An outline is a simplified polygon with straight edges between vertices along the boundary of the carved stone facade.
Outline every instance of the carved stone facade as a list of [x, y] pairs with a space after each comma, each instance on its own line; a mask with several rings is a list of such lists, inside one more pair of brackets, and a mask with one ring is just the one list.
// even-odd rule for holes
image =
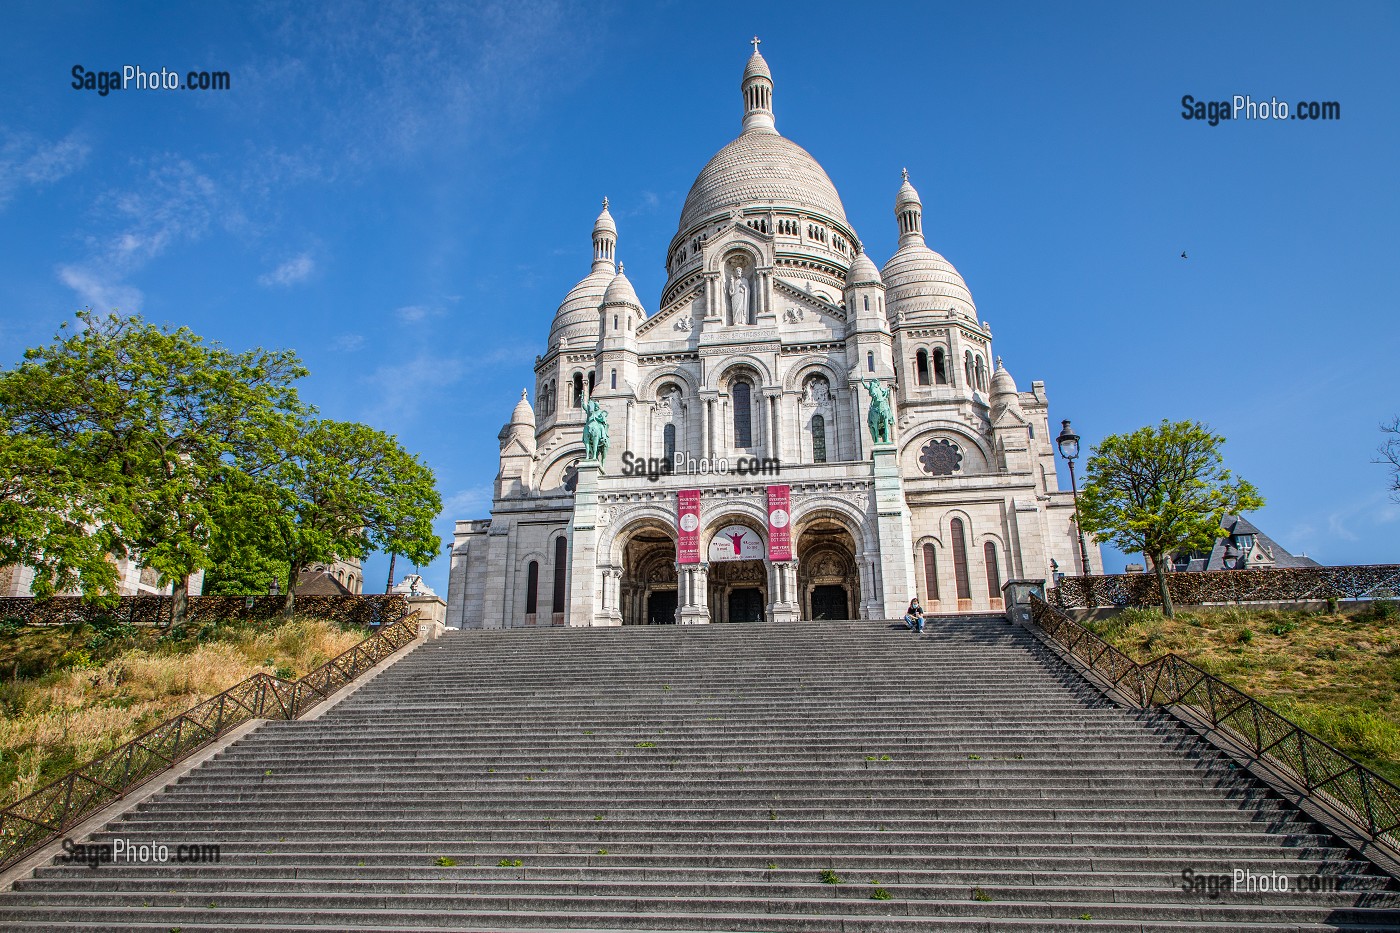
[[[906, 176], [895, 201], [901, 246], [881, 271], [862, 251], [834, 186], [813, 157], [775, 131], [771, 73], [756, 51], [743, 73], [744, 131], [704, 167], [687, 198], [668, 256], [660, 310], [647, 314], [615, 256], [618, 230], [606, 204], [593, 229], [593, 270], [567, 294], [555, 316], [545, 352], [536, 359], [534, 405], [527, 389], [499, 436], [501, 452], [491, 519], [457, 522], [448, 595], [448, 625], [471, 627], [899, 617], [913, 595], [934, 613], [1000, 609], [1002, 584], [1015, 577], [1050, 578], [1052, 558], [1065, 571], [1078, 566], [1071, 494], [1059, 490], [1044, 384], [1022, 393], [991, 351], [992, 333], [955, 268], [924, 242], [921, 201]], [[789, 485], [793, 560], [706, 561], [712, 537], [736, 524], [767, 540], [767, 485]], [[677, 565], [677, 492], [701, 490], [700, 565]], [[607, 412], [611, 444], [601, 465], [584, 459], [584, 404], [591, 398]], [[891, 389], [892, 443], [872, 444], [866, 379]], [[677, 463], [679, 472], [646, 475], [644, 464]], [[742, 472], [739, 466], [774, 462], [778, 474]], [[1101, 570], [1096, 548], [1090, 550], [1091, 571]]]

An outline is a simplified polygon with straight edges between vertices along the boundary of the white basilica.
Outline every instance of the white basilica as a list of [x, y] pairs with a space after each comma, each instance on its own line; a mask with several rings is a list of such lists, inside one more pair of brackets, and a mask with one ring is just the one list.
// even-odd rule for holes
[[[928, 612], [1000, 610], [1006, 580], [1081, 572], [1071, 493], [1059, 490], [1044, 383], [1022, 392], [992, 352], [991, 333], [956, 268], [925, 243], [920, 197], [906, 176], [894, 199], [900, 246], [880, 271], [863, 251], [832, 182], [812, 156], [775, 129], [772, 73], [756, 49], [743, 71], [743, 131], [704, 166], [687, 197], [667, 257], [668, 278], [656, 312], [648, 313], [615, 259], [618, 231], [606, 203], [593, 228], [593, 267], [560, 304], [535, 371], [534, 406], [525, 392], [500, 434], [500, 462], [490, 519], [456, 522], [448, 598], [448, 625], [474, 628], [900, 617], [915, 594]], [[867, 425], [872, 392], [890, 387], [891, 442], [874, 443]], [[588, 408], [606, 413], [609, 445], [601, 462], [585, 458], [584, 431]], [[1103, 569], [1091, 541], [1090, 573]]]

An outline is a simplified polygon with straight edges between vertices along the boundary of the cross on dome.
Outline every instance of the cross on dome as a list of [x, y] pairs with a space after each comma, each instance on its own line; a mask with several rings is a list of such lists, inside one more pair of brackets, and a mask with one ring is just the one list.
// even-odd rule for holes
[[759, 50], [758, 47], [761, 41], [757, 36], [754, 36], [750, 43], [753, 45], [755, 54], [757, 54]]
[[609, 208], [609, 200], [606, 196], [603, 198], [602, 205], [603, 209], [606, 210]]
[[909, 175], [907, 167], [902, 169], [902, 182], [909, 182]]

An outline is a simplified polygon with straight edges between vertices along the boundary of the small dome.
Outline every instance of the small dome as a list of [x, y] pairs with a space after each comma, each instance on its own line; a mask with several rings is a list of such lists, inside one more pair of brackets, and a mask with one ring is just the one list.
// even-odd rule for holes
[[595, 237], [601, 234], [609, 234], [616, 238], [617, 232], [617, 227], [608, 209], [609, 202], [606, 196], [603, 200], [602, 210], [596, 219], [593, 231]]
[[866, 253], [858, 246], [858, 251], [849, 271], [847, 281], [847, 287], [862, 285], [875, 285], [884, 286], [879, 271]]
[[911, 206], [922, 207], [922, 203], [917, 191], [910, 182], [907, 169], [902, 169], [902, 184], [897, 194], [895, 210], [897, 214]]
[[1001, 358], [997, 356], [995, 367], [990, 386], [991, 394], [994, 399], [999, 396], [1008, 395], [1018, 395], [1018, 390], [1014, 380], [1004, 366]]
[[640, 309], [640, 303], [633, 287], [623, 272], [619, 271], [608, 286], [603, 298], [603, 305], [618, 304], [623, 304]]
[[772, 75], [765, 60], [756, 48], [748, 61], [744, 71], [742, 81], [746, 82], [753, 77], [761, 77], [772, 81]]
[[534, 411], [528, 399], [528, 389], [522, 389], [522, 396], [512, 412], [510, 425], [524, 425], [534, 428], [536, 424]]

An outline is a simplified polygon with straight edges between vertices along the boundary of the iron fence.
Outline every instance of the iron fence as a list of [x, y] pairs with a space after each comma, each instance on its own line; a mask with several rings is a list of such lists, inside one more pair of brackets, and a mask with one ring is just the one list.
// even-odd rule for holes
[[[1166, 574], [1169, 592], [1174, 603], [1185, 605], [1248, 602], [1279, 602], [1334, 599], [1393, 598], [1400, 596], [1400, 565], [1359, 565], [1355, 566], [1229, 570], [1194, 572], [1173, 572]], [[1064, 577], [1048, 595], [1050, 603], [1061, 609], [1161, 606], [1159, 583], [1154, 573], [1127, 574]]]
[[291, 720], [417, 638], [420, 614], [415, 610], [384, 626], [360, 643], [292, 683], [261, 672], [157, 726], [112, 751], [85, 764], [0, 811], [0, 869], [4, 869], [142, 783], [235, 728], [254, 719]]
[[1319, 796], [1364, 828], [1370, 839], [1400, 856], [1400, 788], [1262, 703], [1172, 652], [1144, 664], [1137, 663], [1087, 628], [1032, 595], [1032, 621], [1054, 641], [1141, 708], [1188, 708], [1213, 728], [1227, 733], [1257, 758], [1263, 758], [1283, 772], [1291, 775], [1309, 794]]

